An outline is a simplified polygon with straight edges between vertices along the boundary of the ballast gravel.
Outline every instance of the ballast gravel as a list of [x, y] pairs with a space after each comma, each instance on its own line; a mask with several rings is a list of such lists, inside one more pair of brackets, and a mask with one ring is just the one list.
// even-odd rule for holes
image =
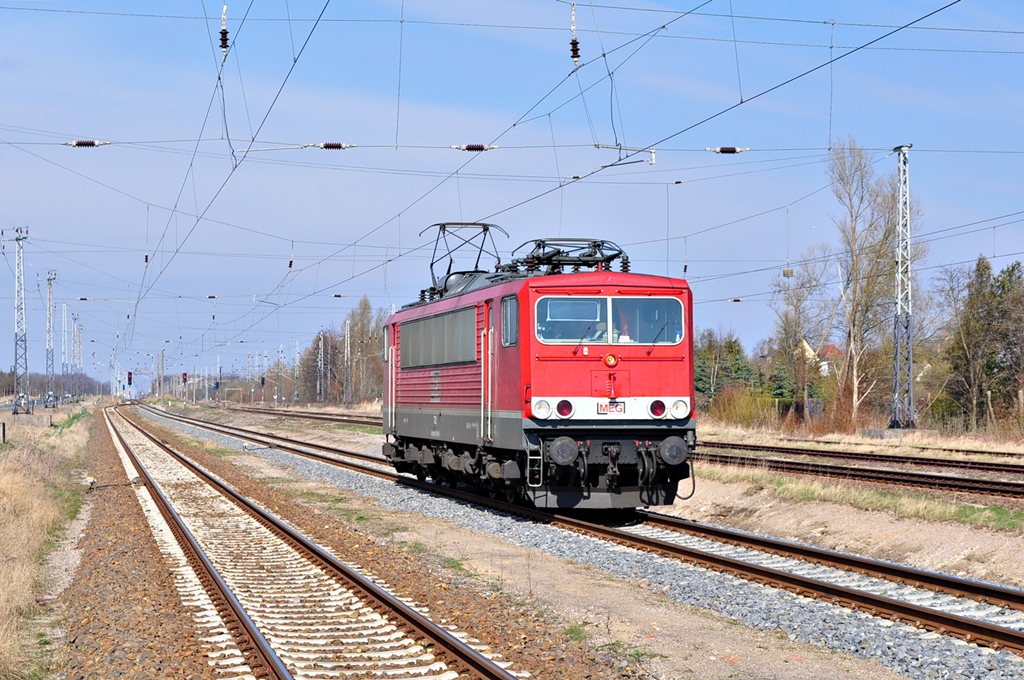
[[[607, 573], [635, 581], [643, 581], [678, 602], [712, 610], [764, 630], [781, 630], [794, 640], [810, 643], [827, 649], [876, 660], [895, 671], [915, 679], [950, 678], [984, 678], [988, 680], [1024, 677], [1024, 659], [1010, 652], [996, 651], [794, 594], [606, 542], [431, 494], [275, 450], [245, 445], [244, 451], [292, 468], [299, 475], [376, 499], [382, 508], [422, 514], [475, 530], [493, 533], [514, 544], [539, 549], [557, 557], [588, 564]], [[161, 423], [232, 450], [243, 450], [242, 441], [159, 417]]]

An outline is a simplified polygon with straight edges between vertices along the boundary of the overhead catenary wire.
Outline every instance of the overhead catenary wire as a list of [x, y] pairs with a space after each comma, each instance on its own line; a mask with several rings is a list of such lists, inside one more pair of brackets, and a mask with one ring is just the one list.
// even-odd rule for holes
[[[659, 147], [666, 142], [720, 117], [732, 111], [820, 70], [826, 66], [852, 55], [904, 29], [939, 13], [961, 2], [961, 0], [952, 1], [905, 24], [873, 39], [851, 50], [762, 90], [745, 100], [722, 109], [666, 136], [646, 146], [649, 148]], [[530, 203], [551, 193], [552, 189], [519, 201], [512, 205], [482, 217], [479, 221], [489, 221], [495, 217]], [[609, 167], [620, 165], [639, 152], [628, 152], [625, 157], [614, 163], [596, 168], [590, 172], [579, 177], [582, 179], [594, 175]], [[571, 179], [570, 183], [580, 181], [577, 179]]]
[[[468, 179], [471, 173], [465, 173], [465, 172], [460, 175], [456, 175], [457, 181], [459, 178], [464, 179]], [[615, 170], [610, 168], [607, 172], [612, 172]], [[503, 148], [510, 148], [505, 146], [503, 144]], [[556, 173], [559, 175], [562, 173], [558, 172]], [[182, 252], [187, 252], [186, 250]], [[592, 181], [596, 181], [596, 179]], [[237, 51], [236, 56], [237, 58]]]

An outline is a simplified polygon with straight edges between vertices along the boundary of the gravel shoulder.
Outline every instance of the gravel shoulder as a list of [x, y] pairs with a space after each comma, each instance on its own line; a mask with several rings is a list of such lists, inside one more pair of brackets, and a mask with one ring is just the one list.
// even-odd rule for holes
[[87, 496], [89, 509], [54, 561], [56, 572], [64, 574], [55, 587], [66, 586], [49, 607], [52, 620], [63, 622], [53, 660], [54, 678], [210, 678], [215, 677], [195, 639], [196, 632], [188, 612], [182, 607], [170, 575], [113, 446], [101, 415], [96, 411], [90, 422], [90, 438], [86, 454], [86, 473], [97, 479], [97, 489]]

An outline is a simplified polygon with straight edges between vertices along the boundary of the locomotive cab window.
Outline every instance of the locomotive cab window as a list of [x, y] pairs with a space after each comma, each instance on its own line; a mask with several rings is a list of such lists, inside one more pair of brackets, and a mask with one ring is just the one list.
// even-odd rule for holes
[[513, 296], [502, 298], [501, 304], [502, 316], [501, 336], [502, 346], [505, 347], [513, 346], [518, 343], [519, 323], [518, 299]]
[[597, 343], [607, 342], [607, 298], [559, 297], [542, 298], [537, 304], [536, 331], [538, 339], [544, 342], [554, 344], [575, 344], [580, 342]]
[[681, 302], [675, 297], [546, 297], [538, 301], [536, 317], [536, 337], [545, 344], [575, 344], [583, 342], [589, 344], [677, 344], [683, 339], [683, 311]]
[[620, 344], [676, 344], [682, 340], [682, 307], [679, 301], [673, 298], [612, 298], [612, 342]]

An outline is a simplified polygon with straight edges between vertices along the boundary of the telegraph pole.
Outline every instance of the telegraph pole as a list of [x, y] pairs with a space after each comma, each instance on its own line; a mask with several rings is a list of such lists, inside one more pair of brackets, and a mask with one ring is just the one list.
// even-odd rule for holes
[[53, 282], [57, 277], [56, 270], [49, 270], [47, 278], [47, 320], [46, 343], [46, 376], [47, 382], [46, 391], [46, 407], [56, 407], [56, 394], [54, 370], [53, 343], [53, 327], [54, 323], [53, 316], [54, 311], [53, 298]]
[[894, 345], [892, 402], [890, 428], [906, 429], [915, 428], [913, 389], [912, 310], [910, 243], [910, 207], [908, 154], [911, 144], [905, 144], [893, 149], [898, 155], [898, 218], [895, 284]]

